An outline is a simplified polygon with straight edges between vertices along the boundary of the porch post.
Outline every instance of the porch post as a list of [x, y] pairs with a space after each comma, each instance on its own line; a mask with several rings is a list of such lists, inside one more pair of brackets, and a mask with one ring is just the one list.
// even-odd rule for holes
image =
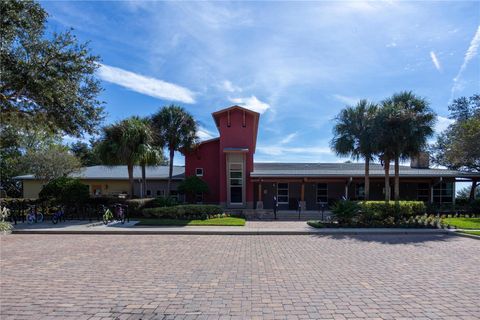
[[263, 209], [262, 193], [262, 184], [261, 179], [258, 184], [258, 197], [256, 205], [256, 209]]
[[303, 179], [301, 185], [301, 199], [299, 205], [299, 206], [302, 211], [304, 211], [306, 210], [305, 193], [305, 179]]

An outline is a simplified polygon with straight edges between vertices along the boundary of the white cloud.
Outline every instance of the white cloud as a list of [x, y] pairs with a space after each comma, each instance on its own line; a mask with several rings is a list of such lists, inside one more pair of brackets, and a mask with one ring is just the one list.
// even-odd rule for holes
[[102, 80], [116, 84], [136, 92], [141, 93], [156, 98], [168, 100], [178, 101], [186, 103], [195, 103], [194, 93], [188, 89], [181, 86], [163, 81], [158, 79], [137, 74], [123, 69], [102, 64], [100, 64], [100, 68], [98, 70], [98, 75]]
[[226, 80], [222, 82], [221, 88], [228, 92], [232, 92], [230, 93], [236, 92], [240, 92], [243, 90], [239, 87], [232, 84], [234, 83], [230, 82], [232, 81]]
[[287, 144], [293, 140], [298, 134], [299, 133], [295, 132], [293, 133], [292, 133], [288, 135], [280, 141], [280, 144]]
[[450, 124], [454, 123], [454, 120], [445, 117], [439, 116], [437, 116], [437, 121], [434, 129], [437, 134], [438, 134], [447, 129]]
[[198, 129], [197, 134], [200, 140], [203, 141], [211, 139], [215, 137], [213, 133], [207, 129], [203, 127], [200, 126]]
[[388, 48], [392, 48], [397, 47], [398, 44], [397, 43], [393, 41], [393, 42], [388, 43], [386, 46]]
[[441, 66], [439, 61], [434, 51], [430, 51], [430, 55], [432, 62], [437, 70], [440, 71], [441, 71]]
[[255, 111], [262, 114], [266, 111], [272, 107], [268, 104], [259, 100], [254, 96], [252, 95], [251, 97], [239, 98], [231, 98], [229, 99], [230, 101], [248, 109]]
[[453, 96], [456, 91], [461, 89], [460, 79], [469, 62], [478, 54], [478, 49], [480, 45], [480, 27], [479, 25], [474, 36], [471, 41], [470, 45], [465, 54], [463, 62], [456, 76], [453, 80], [454, 83], [451, 90], [451, 96], [450, 100], [452, 100]]
[[334, 94], [333, 97], [337, 100], [348, 105], [354, 105], [361, 99], [359, 98], [346, 96], [338, 94]]

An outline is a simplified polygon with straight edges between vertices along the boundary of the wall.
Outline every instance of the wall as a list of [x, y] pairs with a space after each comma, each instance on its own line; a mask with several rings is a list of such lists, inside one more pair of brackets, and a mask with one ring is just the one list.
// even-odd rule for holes
[[220, 202], [219, 187], [220, 180], [219, 171], [219, 164], [220, 160], [218, 156], [219, 152], [219, 139], [203, 142], [193, 151], [185, 154], [185, 176], [187, 177], [196, 175], [196, 168], [203, 168], [203, 176], [199, 177], [208, 184], [210, 193], [204, 195], [204, 203], [213, 203], [217, 204]]
[[39, 194], [39, 193], [42, 189], [44, 184], [44, 182], [39, 180], [23, 180], [23, 198], [29, 198], [34, 199], [38, 198]]
[[245, 128], [243, 125], [243, 115], [244, 111], [240, 109], [232, 109], [230, 112], [230, 126], [228, 126], [228, 112], [218, 115], [218, 119], [220, 136], [220, 143], [218, 153], [220, 161], [219, 165], [220, 181], [219, 187], [220, 201], [221, 205], [227, 205], [227, 194], [226, 155], [224, 151], [225, 148], [248, 148], [249, 152], [245, 156], [245, 174], [246, 178], [245, 191], [247, 207], [253, 208], [254, 196], [254, 192], [253, 183], [250, 178], [250, 174], [253, 170], [253, 160], [255, 144], [256, 123], [254, 115], [245, 111]]

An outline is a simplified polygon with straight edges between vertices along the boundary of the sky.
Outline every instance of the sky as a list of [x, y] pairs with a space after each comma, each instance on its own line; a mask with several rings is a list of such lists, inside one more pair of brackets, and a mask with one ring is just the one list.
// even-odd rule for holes
[[[93, 53], [101, 56], [101, 65], [97, 73], [104, 89], [99, 99], [105, 101], [106, 125], [133, 115], [147, 116], [172, 103], [185, 107], [199, 122], [201, 140], [219, 136], [210, 113], [223, 108], [237, 104], [261, 113], [255, 161], [304, 162], [344, 162], [347, 158], [338, 158], [329, 147], [335, 115], [346, 105], [352, 105], [362, 98], [379, 101], [398, 91], [409, 90], [427, 99], [438, 116], [437, 133], [449, 125], [447, 105], [455, 98], [480, 93], [480, 2], [447, 1], [321, 2], [180, 2], [128, 1], [116, 2], [46, 1], [41, 3], [49, 14], [48, 31], [60, 32], [71, 27], [81, 42], [89, 41]], [[176, 155], [175, 164], [183, 164], [183, 158]]]

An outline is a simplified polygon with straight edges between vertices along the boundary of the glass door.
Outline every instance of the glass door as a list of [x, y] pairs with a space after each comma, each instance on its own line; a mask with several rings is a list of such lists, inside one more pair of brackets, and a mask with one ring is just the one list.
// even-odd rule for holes
[[229, 163], [229, 177], [230, 199], [230, 204], [243, 204], [243, 163]]

